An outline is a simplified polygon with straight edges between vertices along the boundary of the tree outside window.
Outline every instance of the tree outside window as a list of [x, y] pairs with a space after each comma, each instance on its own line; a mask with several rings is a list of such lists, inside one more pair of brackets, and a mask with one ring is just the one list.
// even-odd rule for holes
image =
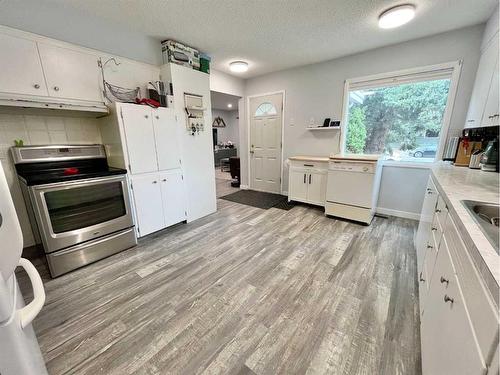
[[390, 86], [354, 90], [349, 92], [349, 105], [348, 120], [345, 149], [347, 153], [358, 154], [384, 154], [396, 160], [434, 160], [438, 147], [441, 128], [450, 86], [450, 79], [440, 79], [438, 80], [420, 81]]

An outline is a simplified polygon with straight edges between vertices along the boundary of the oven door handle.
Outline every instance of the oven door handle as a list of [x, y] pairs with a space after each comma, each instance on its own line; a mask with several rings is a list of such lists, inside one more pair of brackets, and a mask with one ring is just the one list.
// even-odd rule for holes
[[42, 280], [38, 272], [34, 266], [31, 262], [24, 258], [20, 258], [18, 265], [24, 269], [28, 275], [33, 289], [34, 298], [29, 304], [18, 310], [19, 321], [22, 329], [29, 325], [38, 314], [41, 310], [45, 302], [46, 297], [44, 288]]

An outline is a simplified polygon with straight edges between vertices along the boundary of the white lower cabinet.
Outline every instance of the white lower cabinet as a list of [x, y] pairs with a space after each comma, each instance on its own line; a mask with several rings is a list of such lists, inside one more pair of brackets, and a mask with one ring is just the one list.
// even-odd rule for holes
[[315, 205], [321, 206], [325, 205], [328, 162], [313, 162], [291, 161], [289, 176], [288, 201], [298, 201]]
[[444, 196], [439, 194], [435, 183], [430, 176], [415, 243], [417, 252], [421, 330], [422, 375], [460, 374], [475, 375], [490, 373], [487, 368], [493, 365], [491, 356], [498, 344], [498, 332], [499, 314], [489, 293], [479, 275], [446, 204]]
[[131, 185], [135, 211], [138, 236], [141, 237], [185, 220], [186, 215], [183, 178], [181, 170], [173, 170], [163, 172], [131, 176]]
[[186, 219], [186, 209], [184, 192], [183, 177], [180, 170], [171, 170], [159, 174], [163, 206], [164, 224], [165, 227], [178, 223]]
[[135, 214], [136, 212], [137, 229], [139, 237], [146, 235], [164, 228], [164, 219], [162, 197], [159, 178], [158, 174], [144, 174], [144, 175], [131, 176], [132, 184], [132, 193], [134, 200]]
[[435, 270], [425, 303], [426, 307], [421, 320], [422, 362], [422, 371], [423, 375], [458, 374], [485, 374], [486, 370], [466, 308], [458, 280], [456, 276], [446, 243], [445, 238], [440, 247], [435, 266]]

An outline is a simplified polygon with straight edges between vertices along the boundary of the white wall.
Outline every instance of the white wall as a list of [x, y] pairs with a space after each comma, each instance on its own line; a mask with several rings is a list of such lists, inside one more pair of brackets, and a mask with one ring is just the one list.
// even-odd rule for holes
[[239, 151], [239, 127], [238, 110], [232, 111], [226, 111], [222, 110], [212, 109], [212, 119], [215, 119], [217, 117], [221, 117], [224, 121], [227, 127], [223, 128], [217, 128], [218, 136], [218, 143], [224, 142], [231, 141]]
[[161, 41], [136, 31], [130, 31], [130, 29], [99, 18], [94, 15], [79, 11], [71, 7], [45, 1], [31, 0], [1, 0], [0, 5], [0, 24], [64, 41], [78, 45], [103, 51], [120, 56], [148, 63], [161, 65]]
[[244, 80], [216, 70], [211, 69], [210, 74], [210, 90], [223, 93], [241, 97], [244, 96], [245, 86], [245, 82]]
[[25, 247], [34, 245], [34, 239], [27, 213], [12, 159], [9, 153], [9, 148], [14, 145], [14, 139], [22, 139], [25, 145], [42, 144], [90, 144], [101, 143], [101, 137], [96, 119], [71, 117], [70, 112], [64, 116], [30, 115], [24, 115], [25, 111], [20, 110], [7, 114], [0, 114], [0, 161], [5, 172], [14, 203], [21, 225]]
[[[245, 95], [253, 95], [285, 89], [285, 98], [284, 159], [297, 154], [314, 155], [328, 155], [339, 151], [339, 132], [314, 132], [305, 130], [311, 118], [315, 118], [315, 123], [322, 123], [324, 118], [341, 119], [344, 83], [346, 79], [463, 59], [462, 71], [450, 125], [450, 136], [458, 135], [463, 127], [477, 67], [482, 36], [484, 25], [478, 25], [408, 42], [381, 48], [325, 62], [277, 72], [247, 80]], [[383, 177], [381, 193], [383, 208], [394, 210], [401, 208], [400, 202], [407, 202], [404, 208], [413, 213], [420, 212], [422, 197], [413, 190], [413, 186], [424, 186], [425, 175], [416, 170], [405, 171], [404, 179], [395, 178], [400, 183], [393, 196], [387, 188], [392, 185], [385, 179], [403, 170], [399, 169], [388, 173]], [[248, 129], [246, 124], [240, 128], [241, 170], [248, 170]], [[288, 191], [288, 171], [285, 164], [283, 190]], [[248, 185], [247, 173], [242, 173], [242, 185]]]

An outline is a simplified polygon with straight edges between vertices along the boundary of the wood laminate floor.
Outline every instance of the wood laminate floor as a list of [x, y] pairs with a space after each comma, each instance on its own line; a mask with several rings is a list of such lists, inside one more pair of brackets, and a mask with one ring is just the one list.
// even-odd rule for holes
[[[141, 240], [139, 246], [50, 281], [45, 272], [47, 301], [34, 326], [50, 374], [367, 374], [420, 374], [420, 347], [415, 253], [412, 242], [416, 224], [409, 220], [376, 218], [369, 227], [325, 217], [321, 209], [298, 205], [289, 211], [272, 208], [265, 210], [218, 199], [218, 212], [189, 224], [178, 225]], [[20, 277], [21, 286], [26, 289], [25, 278]], [[43, 272], [44, 262], [36, 264]]]

